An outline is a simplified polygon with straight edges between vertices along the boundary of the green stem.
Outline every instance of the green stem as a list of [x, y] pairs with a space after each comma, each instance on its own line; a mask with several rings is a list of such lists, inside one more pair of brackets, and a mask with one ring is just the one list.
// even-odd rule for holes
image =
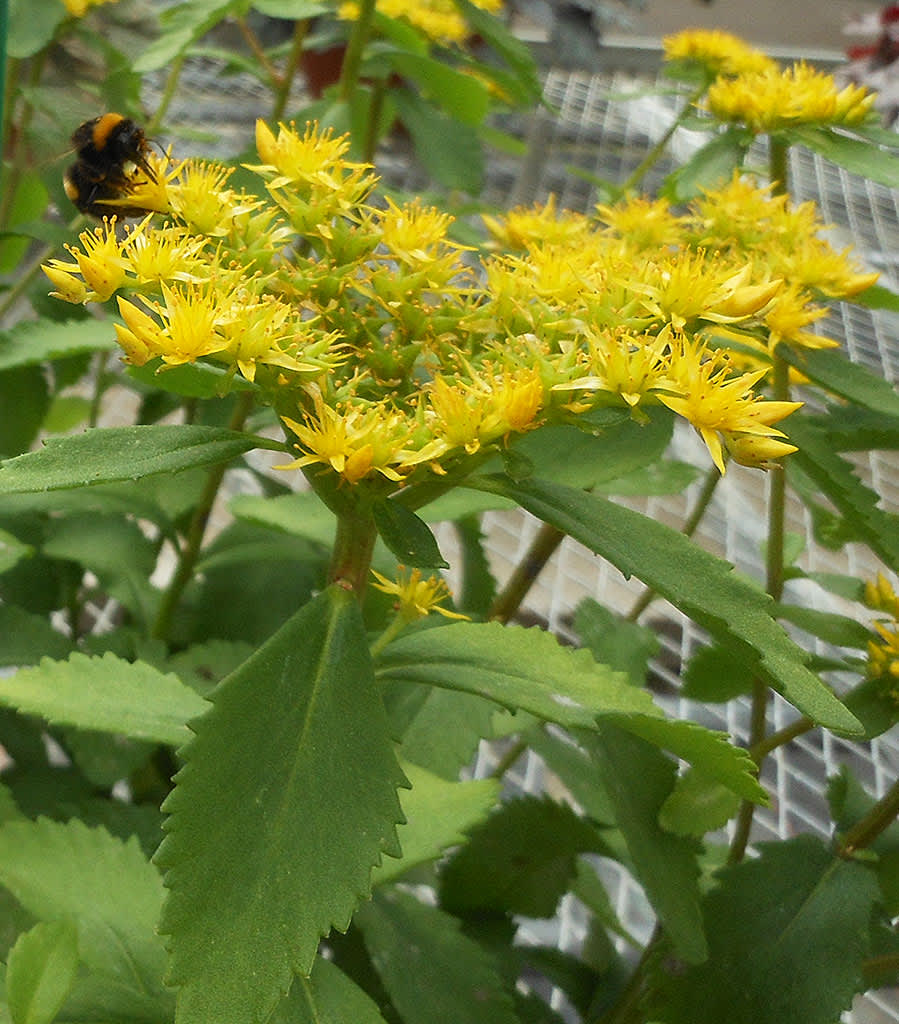
[[513, 617], [518, 610], [524, 598], [552, 555], [557, 549], [566, 536], [564, 532], [545, 522], [539, 529], [527, 552], [495, 599], [488, 613], [488, 619], [506, 623]]
[[393, 619], [371, 645], [370, 652], [373, 658], [380, 654], [403, 630], [409, 623], [408, 617], [401, 612], [398, 612]]
[[623, 196], [638, 184], [661, 157], [673, 135], [708, 89], [708, 83], [703, 83], [689, 96], [685, 105], [663, 135], [652, 148], [616, 192], [615, 199]]
[[[5, 229], [9, 224], [17, 191], [28, 164], [28, 152], [26, 140], [29, 125], [34, 112], [33, 104], [26, 98], [14, 140], [11, 132], [5, 141], [7, 145], [13, 140], [15, 144], [10, 161], [10, 168], [5, 176], [4, 185], [0, 199], [0, 229]], [[29, 93], [38, 87], [47, 57], [47, 51], [41, 51], [33, 58], [29, 76]]]
[[378, 139], [378, 128], [382, 113], [386, 94], [386, 82], [380, 78], [373, 84], [365, 131], [362, 153], [362, 160], [368, 163], [373, 161]]
[[377, 536], [377, 532], [370, 507], [360, 502], [344, 510], [338, 511], [336, 536], [329, 575], [329, 580], [353, 592], [361, 603], [365, 594], [374, 546]]
[[523, 740], [518, 740], [507, 750], [490, 773], [489, 777], [496, 780], [502, 779], [505, 774], [519, 759], [524, 754], [528, 748], [528, 744]]
[[847, 832], [842, 841], [840, 852], [843, 856], [851, 856], [857, 851], [869, 847], [896, 819], [899, 814], [899, 780], [897, 780], [871, 810]]
[[772, 751], [791, 742], [799, 736], [815, 728], [815, 722], [806, 716], [802, 716], [790, 725], [783, 728], [762, 739], [756, 744], [749, 747], [747, 752], [758, 765]]
[[281, 86], [283, 80], [283, 76], [269, 59], [260, 41], [248, 23], [244, 16], [236, 16], [235, 21], [240, 32], [256, 60], [268, 77], [270, 87], [275, 94]]
[[186, 55], [182, 54], [173, 62], [167, 77], [165, 86], [156, 111], [147, 124], [145, 129], [147, 135], [151, 136], [158, 132], [176, 92]]
[[95, 427], [98, 422], [101, 409], [102, 399], [105, 392], [107, 379], [106, 368], [108, 356], [107, 352], [97, 352], [95, 359], [95, 378], [88, 418], [88, 427]]
[[[702, 487], [692, 511], [683, 526], [681, 531], [686, 538], [693, 536], [710, 504], [721, 478], [718, 468], [713, 466], [707, 471]], [[626, 617], [627, 621], [635, 622], [656, 596], [656, 591], [651, 587], [646, 587], [635, 603]]]
[[354, 23], [343, 62], [338, 89], [338, 100], [345, 103], [349, 102], [358, 83], [364, 50], [371, 30], [376, 0], [360, 0], [358, 18]]
[[[748, 746], [750, 750], [760, 748], [765, 739], [768, 693], [767, 687], [760, 681], [755, 681], [753, 685], [749, 739]], [[741, 804], [737, 817], [734, 835], [731, 842], [728, 857], [728, 863], [739, 863], [744, 857], [749, 841], [754, 814], [755, 805], [752, 801], [744, 800]]]
[[[223, 462], [210, 470], [187, 532], [184, 544], [181, 549], [174, 575], [163, 595], [152, 630], [152, 637], [165, 640], [169, 635], [174, 615], [185, 589], [191, 578], [200, 554], [211, 511], [227, 469], [227, 463]], [[232, 430], [241, 430], [253, 406], [253, 397], [248, 391], [239, 395], [229, 426]]]
[[778, 195], [789, 195], [789, 164], [788, 159], [789, 147], [780, 137], [769, 136], [769, 177], [772, 187], [772, 193]]
[[289, 52], [285, 68], [275, 93], [275, 101], [272, 112], [272, 120], [277, 123], [283, 118], [291, 88], [300, 64], [301, 56], [310, 25], [309, 18], [295, 21], [291, 50]]

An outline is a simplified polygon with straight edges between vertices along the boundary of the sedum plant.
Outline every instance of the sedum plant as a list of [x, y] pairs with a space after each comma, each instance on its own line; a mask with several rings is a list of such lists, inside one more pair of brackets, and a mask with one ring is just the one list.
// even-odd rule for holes
[[[899, 401], [889, 385], [848, 362], [818, 328], [829, 301], [897, 302], [848, 252], [835, 251], [813, 206], [789, 200], [786, 149], [803, 141], [883, 177], [894, 173], [868, 121], [870, 98], [803, 67], [782, 71], [729, 36], [692, 33], [669, 41], [671, 71], [688, 82], [679, 121], [709, 130], [710, 143], [654, 197], [635, 191], [648, 162], [589, 215], [546, 204], [486, 215], [482, 246], [464, 244], [442, 208], [389, 195], [347, 136], [315, 123], [257, 123], [256, 154], [241, 167], [150, 153], [153, 176], [135, 177], [115, 208], [133, 208], [135, 221], [103, 220], [42, 263], [56, 304], [71, 319], [24, 319], [1, 338], [6, 367], [118, 350], [127, 369], [119, 382], [141, 397], [136, 421], [57, 436], [0, 464], [0, 656], [17, 669], [0, 679], [0, 738], [11, 762], [0, 778], [0, 933], [5, 960], [4, 1009], [11, 1021], [220, 1022], [608, 1022], [834, 1022], [857, 992], [896, 981], [896, 784], [876, 800], [846, 771], [830, 782], [833, 835], [751, 845], [754, 808], [772, 800], [760, 778], [766, 756], [813, 729], [863, 741], [884, 733], [898, 718], [899, 602], [888, 576], [899, 568], [895, 522], [843, 453], [896, 446]], [[589, 601], [575, 613], [580, 649], [515, 622], [534, 576], [567, 535], [648, 587], [627, 618]], [[684, 670], [683, 693], [712, 703], [742, 696], [752, 703], [751, 735], [736, 738], [669, 715], [646, 684], [656, 638], [636, 620], [659, 596], [704, 628], [710, 641]], [[752, 582], [689, 538], [730, 464], [748, 466], [768, 488], [767, 579]], [[827, 544], [866, 543], [885, 565], [875, 581], [804, 573], [784, 527], [787, 484], [799, 493]], [[692, 515], [680, 532], [609, 497], [682, 491], [698, 472], [664, 455], [676, 424], [696, 430], [709, 454]], [[491, 576], [479, 516], [486, 508], [524, 508], [544, 523], [522, 564], [501, 584]], [[521, 943], [528, 920], [552, 918], [563, 898], [579, 900], [589, 925], [577, 952]], [[633, 936], [618, 919], [602, 880], [611, 861], [643, 888], [656, 920], [651, 936]], [[566, 797], [523, 795], [502, 781], [526, 751], [540, 756], [564, 784]], [[837, 591], [856, 614], [826, 614], [789, 602], [784, 585], [797, 578]], [[755, 135], [767, 135], [772, 170], [766, 183], [738, 167]], [[432, 524], [450, 521], [459, 540], [451, 587]], [[790, 727], [771, 732], [765, 715], [772, 690], [797, 709]], [[469, 770], [482, 739], [503, 751], [491, 777], [473, 779]], [[783, 624], [832, 644], [832, 657], [810, 656]]]

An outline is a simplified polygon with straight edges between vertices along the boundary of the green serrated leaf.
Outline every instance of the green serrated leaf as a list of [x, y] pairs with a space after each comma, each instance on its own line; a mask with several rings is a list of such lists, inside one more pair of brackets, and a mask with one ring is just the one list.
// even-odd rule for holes
[[9, 330], [0, 332], [0, 370], [6, 370], [14, 367], [40, 364], [49, 360], [96, 351], [107, 351], [116, 348], [115, 334], [110, 324], [92, 318], [85, 320], [59, 321], [48, 320], [24, 321]]
[[265, 1024], [350, 1024], [385, 1024], [376, 1003], [335, 965], [322, 957], [317, 957], [309, 978], [298, 976], [294, 978], [288, 994]]
[[156, 929], [163, 896], [162, 880], [133, 839], [124, 844], [103, 829], [91, 829], [76, 819], [64, 824], [43, 819], [36, 821], [11, 821], [0, 826], [0, 881], [28, 911], [41, 921], [73, 920], [77, 928], [79, 954], [84, 965], [131, 993], [134, 1007], [150, 1004], [161, 1019], [172, 1012], [172, 998], [161, 983], [166, 957]]
[[169, 367], [158, 359], [142, 366], [130, 366], [127, 371], [130, 378], [147, 389], [157, 389], [189, 398], [210, 399], [237, 391], [252, 391], [252, 385], [224, 368], [206, 364], [186, 364]]
[[8, 956], [6, 974], [6, 1000], [13, 1024], [51, 1024], [61, 1007], [74, 981], [79, 961], [77, 929], [71, 921], [61, 920], [52, 922], [40, 922], [19, 937]]
[[575, 874], [577, 856], [584, 852], [606, 852], [600, 836], [592, 825], [577, 816], [569, 806], [548, 799], [526, 796], [507, 802], [483, 824], [472, 830], [469, 841], [454, 854], [440, 870], [440, 905], [454, 914], [464, 915], [484, 911], [505, 912], [533, 917], [552, 917], [561, 897], [567, 890]]
[[850, 463], [835, 453], [826, 432], [800, 420], [790, 425], [790, 438], [800, 449], [793, 455], [799, 467], [830, 500], [859, 537], [893, 569], [899, 571], [899, 516], [879, 508], [880, 497], [860, 481]]
[[402, 858], [383, 861], [372, 873], [372, 886], [380, 885], [398, 878], [416, 865], [435, 859], [448, 847], [464, 842], [464, 833], [486, 818], [498, 799], [501, 788], [500, 780], [486, 779], [464, 782], [449, 782], [415, 765], [405, 762], [403, 768], [412, 788], [401, 795], [401, 804], [406, 823], [398, 827], [398, 835], [403, 854]]
[[854, 173], [892, 188], [899, 188], [899, 169], [897, 165], [896, 154], [860, 139], [847, 136], [832, 128], [806, 125], [790, 128], [787, 134], [790, 142], [799, 142], [824, 157]]
[[843, 353], [836, 349], [811, 349], [780, 345], [777, 351], [782, 358], [812, 380], [832, 393], [848, 400], [858, 406], [893, 417], [899, 417], [899, 393], [888, 381], [859, 364], [853, 362]]
[[26, 713], [40, 715], [52, 723], [124, 735], [179, 746], [190, 736], [185, 723], [201, 714], [208, 706], [205, 701], [171, 674], [164, 674], [144, 662], [129, 663], [109, 653], [99, 657], [89, 657], [76, 652], [66, 661], [41, 660], [39, 667], [22, 669], [10, 677], [0, 678], [0, 703]]
[[628, 577], [636, 575], [720, 640], [745, 651], [746, 656], [766, 682], [821, 725], [851, 735], [859, 733], [860, 725], [827, 687], [805, 665], [807, 655], [793, 643], [770, 615], [772, 603], [764, 592], [734, 574], [731, 565], [702, 550], [678, 532], [647, 517], [592, 494], [540, 481], [513, 482], [500, 477], [472, 478], [471, 485], [515, 498], [522, 506], [542, 520], [549, 522], [605, 557]]
[[170, 473], [225, 461], [257, 447], [271, 448], [273, 443], [261, 438], [220, 428], [192, 425], [154, 425], [144, 426], [97, 428], [82, 434], [48, 440], [42, 449], [0, 462], [0, 494], [13, 494], [50, 491], [140, 478], [161, 473]]
[[7, 42], [7, 53], [10, 58], [20, 59], [29, 58], [52, 42], [57, 28], [66, 16], [66, 10], [63, 4], [44, 3], [36, 6], [27, 0], [11, 0], [9, 11], [9, 36]]
[[398, 501], [389, 499], [374, 503], [373, 515], [380, 537], [401, 564], [427, 569], [448, 568], [448, 564], [441, 554], [436, 539], [428, 526], [413, 512]]
[[305, 606], [211, 695], [212, 709], [190, 726], [197, 734], [181, 753], [185, 763], [164, 809], [169, 812], [168, 833], [157, 855], [170, 891], [160, 930], [170, 938], [172, 982], [180, 987], [178, 1024], [205, 1024], [210, 1020], [252, 1024], [267, 1018], [287, 990], [293, 973], [309, 974], [321, 936], [334, 927], [345, 930], [358, 901], [370, 891], [371, 870], [385, 850], [396, 850], [395, 825], [403, 819], [395, 789], [406, 783], [394, 755], [384, 710], [374, 684], [364, 628], [354, 596], [333, 586]]
[[457, 603], [461, 610], [477, 619], [486, 619], [496, 596], [496, 581], [492, 573], [484, 544], [485, 536], [481, 528], [480, 519], [473, 514], [462, 518], [455, 523], [455, 530], [461, 551], [460, 557], [462, 577], [462, 582], [458, 592]]
[[308, 491], [268, 498], [246, 495], [237, 496], [229, 503], [229, 510], [236, 519], [299, 536], [330, 548], [334, 542], [336, 523], [335, 515], [314, 492]]
[[669, 972], [662, 966], [652, 988], [650, 1018], [669, 1024], [800, 1024], [832, 1024], [849, 1005], [860, 984], [862, 961], [869, 947], [869, 922], [878, 889], [873, 874], [862, 865], [836, 857], [820, 839], [805, 836], [783, 842], [760, 844], [757, 858], [719, 872], [719, 883], [706, 897], [703, 914], [709, 946], [708, 962]]
[[856, 405], [832, 405], [826, 415], [806, 417], [806, 422], [815, 429], [826, 433], [834, 451], [899, 450], [899, 415], [895, 416]]
[[659, 825], [659, 815], [674, 786], [676, 771], [674, 763], [649, 744], [614, 727], [603, 726], [601, 732], [589, 734], [579, 730], [576, 735], [600, 771], [603, 784], [615, 809], [616, 822], [625, 840], [635, 873], [679, 954], [689, 963], [701, 963], [707, 952], [700, 909], [698, 845], [694, 840], [668, 833]]
[[431, 1024], [435, 1021], [451, 1021], [455, 1024], [517, 1024], [511, 997], [504, 989], [492, 960], [478, 944], [462, 933], [460, 923], [437, 908], [423, 904], [410, 894], [396, 889], [378, 891], [372, 902], [361, 907], [355, 919], [362, 932], [373, 963], [390, 997], [406, 1024]]

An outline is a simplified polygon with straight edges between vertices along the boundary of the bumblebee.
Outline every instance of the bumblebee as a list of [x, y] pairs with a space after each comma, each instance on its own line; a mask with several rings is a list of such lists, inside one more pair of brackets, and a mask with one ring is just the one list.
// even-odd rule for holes
[[79, 159], [65, 172], [63, 182], [66, 195], [80, 211], [101, 218], [105, 216], [131, 217], [144, 215], [150, 211], [132, 206], [117, 206], [114, 201], [128, 195], [142, 172], [152, 182], [156, 182], [156, 175], [147, 158], [148, 145], [143, 129], [132, 120], [117, 113], [110, 112], [85, 122], [76, 129], [72, 136], [72, 143]]

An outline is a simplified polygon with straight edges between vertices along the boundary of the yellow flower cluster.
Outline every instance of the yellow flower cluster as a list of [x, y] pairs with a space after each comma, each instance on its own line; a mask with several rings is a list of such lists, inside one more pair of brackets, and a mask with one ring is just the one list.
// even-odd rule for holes
[[870, 580], [865, 586], [865, 602], [869, 608], [887, 613], [889, 617], [886, 621], [875, 621], [873, 625], [879, 638], [868, 643], [868, 673], [873, 679], [888, 675], [899, 679], [899, 597], [884, 575], [879, 573], [876, 582]]
[[869, 118], [876, 97], [863, 86], [848, 84], [841, 89], [832, 76], [801, 62], [782, 70], [775, 66], [764, 70], [747, 72], [731, 77], [721, 76], [710, 85], [705, 102], [708, 110], [720, 121], [744, 123], [752, 132], [774, 133], [792, 127], [803, 125], [858, 125]]
[[[379, 13], [391, 18], [404, 20], [434, 42], [444, 45], [463, 43], [472, 33], [456, 4], [449, 0], [377, 0], [376, 8]], [[346, 0], [338, 7], [338, 16], [345, 20], [357, 20], [359, 13], [359, 3], [355, 0]], [[502, 8], [502, 0], [473, 0], [475, 6], [492, 13], [498, 13]]]
[[66, 9], [69, 15], [76, 18], [83, 18], [91, 7], [101, 6], [105, 4], [117, 2], [117, 0], [62, 0], [63, 5]]
[[720, 30], [689, 29], [662, 39], [665, 61], [682, 63], [688, 66], [697, 66], [711, 77], [722, 75], [727, 76], [768, 71], [777, 67], [776, 62], [762, 52], [752, 47], [736, 36]]
[[[722, 473], [728, 456], [762, 468], [793, 449], [776, 426], [797, 404], [767, 401], [758, 393], [766, 369], [741, 367], [720, 339], [737, 336], [764, 351], [772, 330], [766, 321], [787, 293], [779, 331], [790, 318], [802, 325], [805, 293], [790, 292], [787, 270], [720, 236], [725, 226], [708, 218], [701, 203], [683, 217], [641, 201], [601, 210], [593, 219], [544, 206], [487, 221], [501, 251], [480, 258], [450, 237], [452, 218], [418, 200], [402, 204], [377, 196], [372, 168], [347, 160], [348, 141], [308, 125], [302, 133], [283, 124], [275, 133], [261, 123], [257, 130], [259, 196], [232, 189], [227, 168], [193, 161], [175, 166], [156, 156], [156, 182], [137, 183], [128, 199], [141, 209], [160, 209], [167, 217], [158, 227], [149, 216], [129, 231], [109, 222], [82, 234], [67, 258], [44, 266], [58, 297], [77, 303], [117, 299], [117, 337], [129, 363], [158, 367], [219, 364], [220, 389], [237, 376], [277, 413], [298, 455], [290, 465], [310, 475], [387, 492], [436, 474], [451, 483], [472, 471], [486, 454], [547, 423], [570, 422], [598, 407], [617, 406], [643, 417], [640, 407], [665, 405], [697, 428]], [[762, 191], [748, 194], [757, 226], [760, 206], [770, 202], [772, 224], [780, 224], [789, 211]], [[701, 201], [715, 209], [714, 193]]]
[[426, 616], [433, 611], [446, 618], [467, 620], [467, 616], [442, 607], [442, 603], [452, 597], [448, 586], [442, 578], [433, 575], [423, 579], [420, 569], [414, 568], [410, 571], [401, 565], [397, 567], [397, 580], [391, 580], [374, 570], [370, 570], [377, 581], [372, 586], [385, 593], [397, 596], [396, 606], [399, 614], [407, 623]]

